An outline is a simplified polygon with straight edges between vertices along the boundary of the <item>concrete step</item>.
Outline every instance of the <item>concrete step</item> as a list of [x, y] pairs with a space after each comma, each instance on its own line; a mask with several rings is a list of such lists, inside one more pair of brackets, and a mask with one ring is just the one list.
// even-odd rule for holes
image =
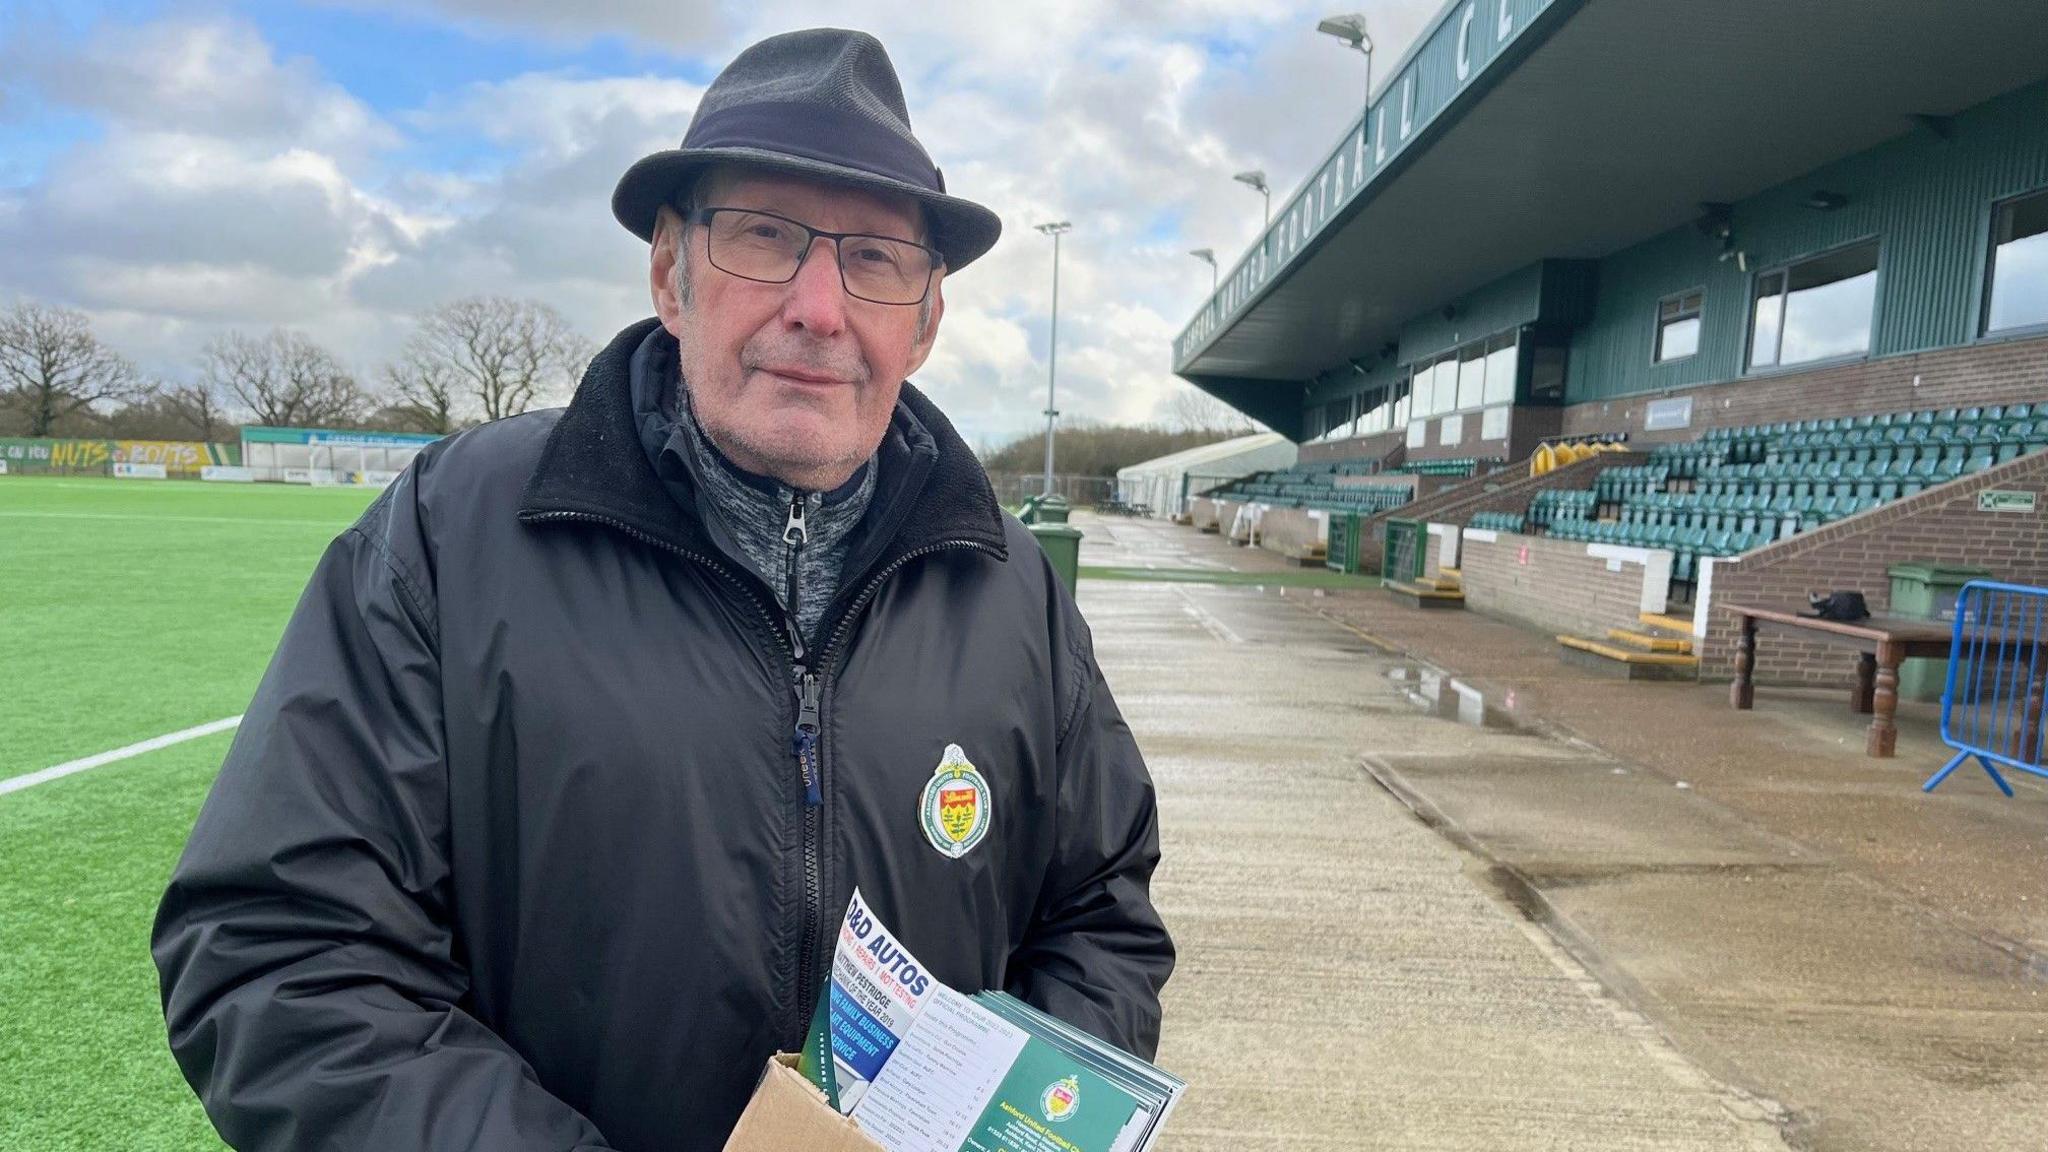
[[1689, 654], [1647, 651], [1610, 644], [1605, 641], [1569, 635], [1559, 635], [1560, 655], [1566, 662], [1616, 678], [1628, 680], [1697, 680], [1697, 658]]
[[1462, 591], [1456, 588], [1446, 589], [1438, 587], [1435, 583], [1421, 580], [1409, 581], [1387, 581], [1384, 586], [1390, 592], [1413, 601], [1415, 607], [1426, 609], [1462, 609], [1464, 598]]
[[1683, 654], [1690, 655], [1693, 651], [1691, 638], [1673, 636], [1660, 632], [1637, 631], [1623, 628], [1610, 628], [1606, 634], [1608, 639], [1630, 648], [1653, 652]]
[[1639, 622], [1653, 629], [1674, 633], [1690, 638], [1693, 633], [1694, 623], [1691, 617], [1685, 617], [1664, 613], [1646, 613], [1639, 614]]

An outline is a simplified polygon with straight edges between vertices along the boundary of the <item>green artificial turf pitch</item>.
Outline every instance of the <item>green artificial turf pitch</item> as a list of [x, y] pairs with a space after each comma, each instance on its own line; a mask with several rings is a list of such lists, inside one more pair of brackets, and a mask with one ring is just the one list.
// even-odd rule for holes
[[[374, 494], [360, 490], [47, 477], [0, 477], [0, 763], [3, 779], [238, 714], [245, 707], [308, 575], [327, 543], [358, 516]], [[0, 796], [0, 1148], [49, 1151], [221, 1149], [168, 1054], [146, 940], [155, 902], [232, 735], [220, 733]]]

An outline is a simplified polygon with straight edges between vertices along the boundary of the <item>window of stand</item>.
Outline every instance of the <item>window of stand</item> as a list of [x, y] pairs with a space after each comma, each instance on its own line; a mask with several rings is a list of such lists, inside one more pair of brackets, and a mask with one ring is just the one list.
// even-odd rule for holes
[[1514, 402], [1517, 367], [1517, 332], [1511, 331], [1465, 345], [1412, 366], [1412, 419], [1423, 419], [1448, 413]]
[[1410, 382], [1404, 379], [1394, 384], [1373, 388], [1322, 406], [1323, 433], [1315, 438], [1317, 442], [1336, 441], [1383, 433], [1405, 424]]
[[1880, 245], [1872, 239], [1760, 274], [1755, 281], [1749, 362], [1751, 370], [1864, 354], [1869, 352]]
[[1653, 362], [1662, 363], [1695, 355], [1699, 347], [1702, 318], [1704, 290], [1696, 290], [1663, 299], [1658, 305]]
[[1993, 208], [1984, 325], [1985, 334], [2048, 326], [2048, 191], [2041, 191], [2001, 203]]
[[1326, 431], [1323, 439], [1332, 440], [1345, 438], [1352, 423], [1355, 414], [1353, 408], [1355, 398], [1348, 396], [1325, 405], [1324, 427]]

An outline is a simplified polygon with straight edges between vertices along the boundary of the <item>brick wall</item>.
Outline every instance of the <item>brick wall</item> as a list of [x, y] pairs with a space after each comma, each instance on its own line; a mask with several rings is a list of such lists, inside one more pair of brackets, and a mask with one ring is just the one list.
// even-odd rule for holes
[[[2042, 402], [2048, 395], [2048, 337], [2019, 340], [2002, 340], [1843, 364], [1807, 371], [1746, 377], [1713, 385], [1578, 404], [1563, 410], [1562, 434], [1574, 437], [1622, 430], [1645, 442], [1697, 439], [1707, 428], [1898, 411]], [[1694, 396], [1693, 424], [1687, 429], [1653, 433], [1644, 431], [1643, 419], [1650, 400], [1686, 395]]]
[[1559, 439], [1563, 424], [1564, 409], [1558, 407], [1538, 406], [1519, 406], [1512, 411], [1507, 457], [1511, 460], [1522, 460], [1532, 455], [1545, 442]]
[[1528, 475], [1524, 464], [1511, 465], [1508, 469], [1490, 475], [1473, 478], [1405, 506], [1389, 515], [1401, 518], [1464, 524], [1479, 512], [1527, 513], [1537, 492], [1554, 489], [1590, 489], [1598, 473], [1607, 468], [1647, 463], [1647, 456], [1631, 453], [1604, 454], [1534, 477]]
[[1237, 512], [1245, 505], [1243, 501], [1220, 499], [1214, 502], [1216, 510], [1219, 532], [1226, 538], [1233, 538], [1233, 530], [1237, 522]]
[[[1715, 561], [1708, 591], [1707, 632], [1700, 652], [1703, 677], [1732, 678], [1737, 630], [1733, 619], [1713, 605], [1737, 602], [1804, 607], [1809, 590], [1855, 590], [1863, 593], [1874, 613], [1889, 607], [1889, 565], [1917, 561], [1985, 567], [1999, 579], [2025, 584], [2048, 585], [2048, 521], [2040, 514], [1977, 512], [1977, 494], [1985, 488], [2036, 492], [2040, 508], [2048, 511], [2048, 453], [2036, 453], [1734, 559]], [[1760, 640], [1756, 678], [1763, 683], [1845, 685], [1853, 679], [1853, 659], [1848, 650], [1805, 639], [1791, 632], [1765, 629]]]
[[[1550, 632], [1603, 636], [1609, 627], [1635, 627], [1643, 605], [1646, 580], [1655, 581], [1658, 575], [1636, 560], [1615, 561], [1592, 552], [1598, 545], [1515, 534], [1466, 531], [1460, 547], [1462, 584], [1468, 608], [1507, 618]], [[1668, 561], [1662, 574], [1668, 590]]]
[[1319, 559], [1325, 555], [1328, 537], [1328, 512], [1322, 510], [1270, 507], [1261, 514], [1258, 541], [1260, 547], [1297, 560]]
[[1303, 463], [1330, 461], [1377, 460], [1385, 467], [1403, 462], [1405, 455], [1405, 428], [1347, 440], [1324, 443], [1311, 443], [1301, 445], [1298, 459]]
[[1423, 446], [1406, 448], [1406, 458], [1411, 461], [1470, 457], [1484, 459], [1509, 457], [1514, 415], [1510, 412], [1508, 434], [1490, 439], [1483, 438], [1483, 412], [1479, 410], [1465, 411], [1459, 419], [1459, 438], [1449, 443], [1441, 442], [1443, 415], [1428, 417], [1426, 442]]
[[1588, 489], [1601, 469], [1645, 462], [1646, 456], [1616, 452], [1576, 463], [1538, 477], [1527, 476], [1525, 464], [1512, 465], [1501, 471], [1462, 480], [1389, 511], [1377, 513], [1361, 521], [1361, 531], [1368, 543], [1361, 571], [1377, 573], [1388, 519], [1410, 519], [1427, 522], [1449, 522], [1464, 525], [1473, 514], [1484, 511], [1526, 513], [1536, 492], [1547, 489]]

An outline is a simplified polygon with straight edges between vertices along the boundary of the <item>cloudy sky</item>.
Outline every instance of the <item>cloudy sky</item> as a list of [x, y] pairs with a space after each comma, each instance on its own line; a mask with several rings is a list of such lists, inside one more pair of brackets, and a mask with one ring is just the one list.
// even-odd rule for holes
[[0, 0], [0, 306], [24, 296], [87, 311], [103, 339], [164, 378], [190, 378], [196, 349], [219, 331], [290, 326], [320, 339], [366, 376], [399, 346], [419, 311], [470, 293], [530, 296], [552, 303], [595, 340], [646, 314], [645, 248], [611, 220], [607, 199], [619, 173], [639, 155], [677, 144], [704, 86], [740, 47], [770, 33], [823, 23], [866, 29], [885, 41], [902, 75], [916, 128], [955, 192], [991, 205], [1006, 225], [996, 250], [947, 284], [948, 308], [937, 351], [919, 378], [973, 442], [989, 443], [1032, 428], [1044, 403], [1052, 246], [1029, 225], [1063, 217], [1059, 375], [1062, 411], [1108, 421], [1152, 419], [1179, 385], [1170, 373], [1170, 341], [1209, 289], [1209, 271], [1186, 250], [1212, 246], [1227, 268], [1259, 228], [1259, 197], [1229, 178], [1242, 168], [1266, 168], [1281, 200], [1334, 142], [1363, 100], [1363, 58], [1313, 30], [1317, 18], [1354, 9], [1369, 15], [1383, 77], [1438, 7], [1438, 0], [1054, 0], [1023, 2], [608, 0], [336, 0], [328, 3]]

